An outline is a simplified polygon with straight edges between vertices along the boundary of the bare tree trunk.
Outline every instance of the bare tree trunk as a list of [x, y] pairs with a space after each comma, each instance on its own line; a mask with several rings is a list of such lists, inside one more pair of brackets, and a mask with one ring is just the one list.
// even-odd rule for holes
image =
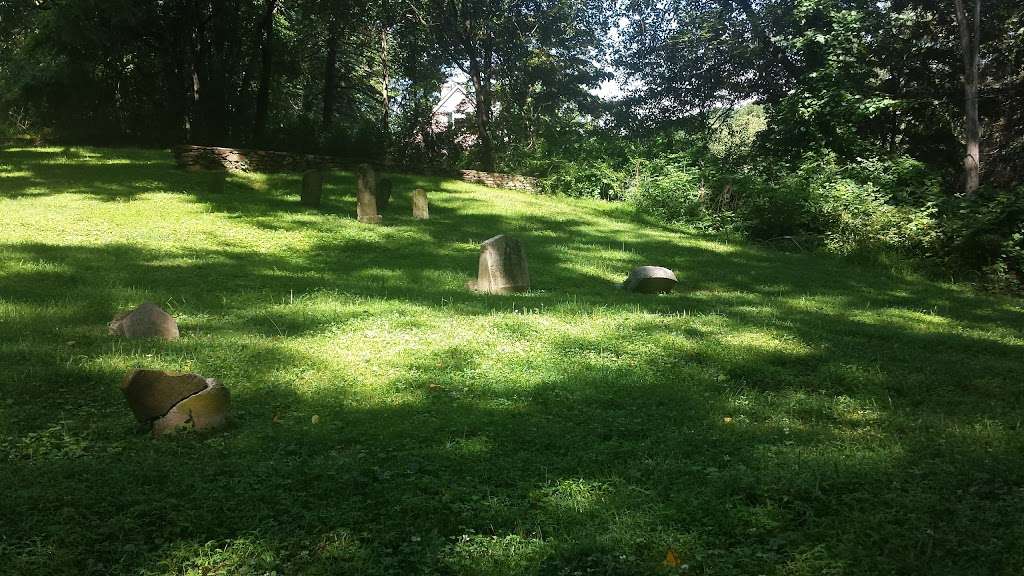
[[980, 184], [980, 122], [978, 110], [978, 95], [980, 68], [980, 0], [975, 0], [973, 15], [973, 21], [969, 22], [965, 11], [964, 0], [956, 0], [956, 12], [961, 44], [961, 51], [964, 70], [966, 153], [964, 160], [965, 176], [965, 194], [969, 196], [974, 195]]
[[390, 79], [389, 75], [388, 36], [388, 31], [387, 27], [382, 25], [380, 33], [381, 57], [381, 64], [382, 72], [381, 83], [383, 111], [382, 124], [384, 136], [384, 165], [387, 166], [391, 164], [391, 153], [390, 100], [389, 89]]
[[269, 106], [272, 69], [273, 19], [278, 0], [266, 0], [263, 22], [263, 39], [261, 69], [261, 73], [257, 95], [253, 139], [256, 145], [263, 145], [265, 129]]
[[481, 155], [481, 169], [489, 172], [495, 170], [495, 157], [493, 143], [491, 136], [491, 105], [492, 107], [490, 80], [483, 70], [480, 61], [475, 58], [470, 58], [469, 65], [469, 70], [475, 93], [475, 111]]
[[336, 20], [332, 17], [329, 25], [330, 29], [328, 35], [324, 82], [324, 88], [322, 122], [322, 131], [326, 135], [329, 131], [334, 119], [334, 112], [337, 94], [337, 70], [338, 36]]

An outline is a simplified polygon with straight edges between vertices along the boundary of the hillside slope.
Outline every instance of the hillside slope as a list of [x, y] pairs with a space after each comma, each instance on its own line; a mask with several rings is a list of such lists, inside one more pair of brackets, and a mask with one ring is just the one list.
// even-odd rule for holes
[[[352, 175], [330, 174], [322, 212], [298, 206], [298, 175], [233, 175], [223, 195], [204, 193], [203, 175], [181, 172], [159, 151], [36, 148], [0, 152], [0, 471], [0, 574], [327, 574], [678, 574], [668, 550], [699, 574], [1004, 574], [1024, 571], [1024, 311], [1023, 303], [831, 258], [729, 244], [634, 220], [622, 205], [544, 197], [428, 178], [394, 175], [396, 198], [381, 227], [356, 223]], [[117, 384], [133, 366], [193, 372], [220, 379], [234, 395], [231, 427], [221, 433], [155, 440], [136, 433]], [[502, 232], [525, 241], [533, 291], [515, 296], [478, 296], [463, 287], [475, 275], [479, 242]], [[122, 341], [105, 334], [113, 314], [145, 301], [158, 302], [177, 317], [183, 337], [174, 343]], [[615, 287], [635, 265], [666, 265], [681, 279], [676, 293], [657, 297], [626, 294]], [[413, 221], [407, 193], [416, 186], [429, 190], [432, 220]]]

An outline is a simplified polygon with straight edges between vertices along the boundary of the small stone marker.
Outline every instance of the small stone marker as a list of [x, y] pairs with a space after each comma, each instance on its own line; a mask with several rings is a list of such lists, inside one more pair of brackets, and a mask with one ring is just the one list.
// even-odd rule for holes
[[413, 217], [416, 219], [425, 220], [429, 219], [429, 208], [427, 192], [420, 188], [413, 190], [412, 197]]
[[621, 286], [627, 291], [648, 294], [668, 293], [674, 288], [678, 281], [673, 272], [666, 268], [655, 266], [642, 266], [632, 270], [628, 277]]
[[207, 184], [209, 193], [214, 194], [223, 194], [225, 190], [226, 179], [227, 177], [227, 172], [223, 170], [207, 170]]
[[376, 184], [375, 197], [376, 197], [377, 207], [379, 211], [385, 211], [388, 209], [392, 195], [393, 183], [391, 179], [385, 177], [378, 180]]
[[322, 192], [324, 177], [322, 170], [307, 170], [303, 175], [303, 180], [300, 200], [303, 205], [316, 208], [320, 207], [322, 196]]
[[482, 243], [480, 249], [478, 280], [469, 283], [470, 288], [479, 292], [495, 294], [506, 294], [525, 291], [529, 290], [529, 276], [526, 255], [521, 242], [516, 239], [503, 235], [499, 235]]
[[172, 433], [184, 426], [190, 426], [196, 430], [207, 430], [222, 427], [226, 422], [226, 416], [230, 401], [230, 396], [226, 388], [214, 379], [208, 379], [195, 374], [176, 374], [155, 370], [133, 370], [126, 376], [121, 388], [136, 419], [143, 425], [150, 426], [154, 436]]
[[367, 164], [362, 164], [357, 169], [357, 218], [359, 222], [376, 224], [381, 222], [382, 219], [377, 210], [375, 191], [375, 175], [372, 167]]
[[179, 330], [175, 319], [158, 306], [152, 303], [146, 302], [133, 310], [116, 316], [108, 326], [110, 335], [121, 336], [131, 339], [146, 338], [160, 338], [166, 340], [174, 340], [179, 338]]

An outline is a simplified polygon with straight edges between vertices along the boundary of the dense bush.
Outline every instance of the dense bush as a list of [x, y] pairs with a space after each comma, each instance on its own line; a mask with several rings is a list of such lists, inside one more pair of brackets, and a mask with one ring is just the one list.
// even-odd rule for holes
[[565, 162], [560, 164], [552, 170], [551, 174], [541, 180], [543, 190], [550, 194], [559, 194], [574, 197], [584, 197], [599, 198], [607, 200], [623, 200], [624, 194], [625, 176], [608, 163], [596, 161], [594, 162]]
[[945, 204], [942, 217], [941, 255], [948, 270], [975, 273], [983, 285], [994, 290], [1017, 291], [1024, 290], [1024, 185], [1010, 191], [983, 188], [972, 198], [955, 197]]

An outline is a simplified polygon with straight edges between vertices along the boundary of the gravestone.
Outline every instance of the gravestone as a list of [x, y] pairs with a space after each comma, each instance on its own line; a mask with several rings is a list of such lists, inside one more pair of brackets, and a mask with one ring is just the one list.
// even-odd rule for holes
[[654, 266], [641, 266], [633, 270], [621, 286], [625, 291], [649, 294], [668, 293], [677, 285], [677, 279], [673, 272], [666, 268]]
[[521, 242], [516, 239], [503, 235], [499, 235], [482, 243], [480, 249], [478, 276], [477, 280], [469, 284], [470, 288], [479, 292], [495, 294], [506, 294], [525, 291], [529, 290], [529, 278], [526, 254]]
[[110, 335], [121, 336], [131, 339], [146, 338], [160, 338], [166, 340], [176, 340], [180, 334], [175, 319], [158, 306], [147, 301], [133, 310], [117, 315], [108, 326]]
[[391, 179], [386, 177], [384, 178], [380, 178], [376, 183], [375, 196], [378, 210], [382, 212], [387, 210], [389, 206], [392, 194], [393, 183]]
[[412, 197], [413, 217], [416, 219], [425, 220], [429, 219], [429, 208], [427, 192], [420, 188], [413, 190]]
[[368, 164], [361, 164], [357, 169], [357, 218], [359, 222], [368, 223], [380, 223], [382, 219], [377, 210], [375, 191], [376, 186], [374, 169]]
[[226, 423], [227, 414], [230, 403], [230, 395], [226, 387], [214, 379], [206, 379], [207, 385], [205, 389], [183, 400], [177, 404], [164, 416], [153, 421], [152, 428], [153, 434], [157, 436], [172, 433], [184, 427], [190, 427], [194, 430], [199, 431], [211, 430], [223, 427]]
[[303, 175], [303, 180], [300, 200], [303, 205], [316, 208], [319, 208], [321, 203], [324, 175], [322, 171], [314, 169], [306, 171]]
[[226, 388], [214, 379], [208, 379], [196, 374], [177, 374], [156, 370], [133, 370], [126, 376], [121, 388], [135, 417], [140, 424], [150, 427], [155, 436], [171, 433], [184, 426], [190, 426], [196, 430], [206, 430], [224, 426], [231, 397]]
[[206, 170], [207, 187], [209, 194], [224, 194], [227, 176], [227, 172], [223, 170]]

